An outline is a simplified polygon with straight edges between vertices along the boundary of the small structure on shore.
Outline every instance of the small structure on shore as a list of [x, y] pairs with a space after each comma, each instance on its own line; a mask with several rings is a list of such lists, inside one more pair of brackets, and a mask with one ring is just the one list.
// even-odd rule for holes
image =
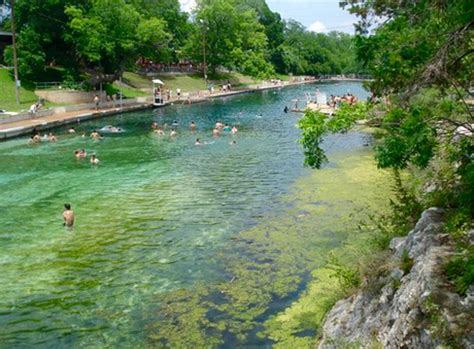
[[163, 106], [164, 104], [163, 94], [163, 90], [162, 88], [164, 84], [160, 79], [154, 79], [152, 80], [153, 84], [153, 105], [156, 106]]
[[308, 109], [321, 112], [325, 114], [330, 115], [334, 114], [335, 108], [328, 105], [327, 97], [326, 93], [322, 93], [317, 90], [316, 95], [316, 100], [312, 100], [311, 95], [307, 93], [306, 98], [307, 99], [306, 106], [302, 109], [298, 108], [297, 102], [295, 104], [295, 108], [290, 111], [295, 112], [303, 112]]

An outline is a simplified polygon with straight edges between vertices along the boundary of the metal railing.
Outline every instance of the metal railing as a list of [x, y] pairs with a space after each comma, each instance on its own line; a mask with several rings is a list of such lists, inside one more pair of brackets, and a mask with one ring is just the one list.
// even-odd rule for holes
[[80, 83], [50, 82], [34, 82], [36, 90], [77, 90], [82, 91], [84, 86]]

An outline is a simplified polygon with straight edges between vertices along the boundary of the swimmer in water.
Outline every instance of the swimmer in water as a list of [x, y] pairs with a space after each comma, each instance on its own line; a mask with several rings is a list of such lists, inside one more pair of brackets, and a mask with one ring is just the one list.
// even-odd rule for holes
[[57, 137], [53, 134], [55, 133], [49, 133], [48, 140], [51, 142], [55, 142], [57, 141]]
[[75, 151], [75, 157], [78, 158], [86, 158], [87, 156], [87, 151], [86, 153], [85, 149], [81, 149], [80, 151], [79, 149]]
[[165, 135], [164, 131], [160, 128], [159, 127], [153, 131], [154, 133], [160, 136], [161, 136]]
[[82, 132], [81, 137], [82, 138], [86, 138], [86, 132]]
[[64, 203], [63, 220], [63, 226], [68, 227], [72, 227], [74, 224], [74, 213], [72, 209], [70, 204], [66, 203], [65, 205]]
[[100, 135], [100, 133], [95, 130], [90, 134], [90, 137], [95, 140], [100, 140], [104, 138]]
[[232, 145], [236, 145], [237, 144], [235, 140], [232, 141], [228, 144]]
[[153, 132], [160, 136], [166, 135], [165, 134], [165, 132], [160, 128], [158, 128], [153, 131]]
[[223, 124], [219, 121], [217, 121], [215, 125], [215, 128], [220, 130], [223, 126]]
[[218, 136], [220, 135], [220, 130], [218, 128], [214, 128], [212, 132], [212, 135], [217, 137]]
[[196, 127], [196, 125], [194, 121], [191, 121], [189, 127], [189, 128], [191, 131], [195, 131]]
[[152, 130], [154, 130], [158, 129], [158, 123], [157, 122], [153, 122], [151, 126]]
[[68, 131], [69, 134], [73, 134], [77, 132], [76, 131], [74, 127], [71, 127]]
[[231, 130], [232, 135], [233, 134], [235, 134], [239, 131], [238, 130], [236, 126], [233, 126]]
[[174, 120], [172, 124], [172, 126], [178, 126], [179, 124], [180, 123], [176, 120]]
[[202, 144], [199, 138], [197, 138], [195, 142], [195, 144], [196, 146], [201, 145], [202, 145]]
[[177, 136], [177, 131], [176, 133], [175, 129], [172, 129], [170, 133], [170, 137], [174, 137]]
[[225, 132], [229, 132], [231, 131], [231, 127], [226, 123], [224, 127], [223, 126], [223, 131]]
[[40, 143], [41, 141], [41, 137], [39, 133], [38, 133], [34, 135], [33, 138], [32, 137], [34, 143]]
[[90, 159], [90, 163], [94, 165], [95, 165], [99, 164], [100, 160], [97, 158], [95, 154], [92, 154]]

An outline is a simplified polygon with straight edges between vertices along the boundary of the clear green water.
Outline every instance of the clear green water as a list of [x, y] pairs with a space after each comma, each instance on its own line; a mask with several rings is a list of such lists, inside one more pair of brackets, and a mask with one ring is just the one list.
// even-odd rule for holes
[[[305, 92], [316, 90], [314, 85], [242, 95], [191, 106], [176, 106], [158, 110], [133, 113], [82, 123], [76, 127], [79, 133], [113, 123], [127, 132], [96, 141], [66, 134], [66, 129], [57, 129], [59, 143], [26, 146], [26, 139], [18, 139], [0, 144], [0, 347], [246, 347], [271, 345], [272, 341], [259, 333], [265, 320], [272, 314], [282, 310], [303, 290], [310, 271], [322, 263], [324, 253], [345, 240], [351, 220], [319, 209], [333, 204], [297, 194], [312, 192], [319, 182], [297, 187], [315, 173], [303, 167], [302, 151], [297, 143], [299, 132], [295, 127], [296, 115], [283, 113], [283, 107], [296, 97], [303, 99]], [[325, 145], [334, 158], [326, 170], [344, 168], [345, 158], [370, 165], [370, 151], [363, 147], [367, 136], [358, 132], [343, 136], [330, 137]], [[155, 136], [150, 130], [151, 121], [170, 124], [175, 119], [180, 121], [177, 139]], [[323, 92], [340, 94], [350, 90], [361, 97], [366, 95], [358, 83], [344, 83], [318, 86]], [[210, 130], [216, 120], [239, 126], [238, 135], [212, 138]], [[76, 215], [76, 226], [70, 231], [62, 227], [62, 205], [71, 202]], [[73, 151], [78, 148], [96, 153], [102, 163], [95, 167], [74, 158]], [[330, 174], [343, 185], [348, 183], [342, 171]], [[191, 119], [199, 125], [195, 135], [186, 129]], [[364, 191], [377, 188], [369, 176]], [[193, 146], [197, 136], [207, 143], [203, 146]], [[348, 210], [355, 206], [349, 201], [342, 204]], [[228, 145], [235, 138], [237, 146]], [[334, 194], [339, 203], [345, 200]], [[294, 223], [301, 218], [305, 224]]]

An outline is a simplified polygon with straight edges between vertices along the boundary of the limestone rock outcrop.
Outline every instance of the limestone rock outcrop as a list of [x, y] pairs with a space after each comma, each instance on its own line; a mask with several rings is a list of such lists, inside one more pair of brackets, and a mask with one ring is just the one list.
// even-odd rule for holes
[[[472, 284], [465, 298], [452, 291], [441, 271], [444, 263], [454, 252], [454, 247], [449, 242], [449, 237], [443, 232], [443, 210], [435, 208], [425, 210], [415, 227], [406, 237], [393, 239], [389, 247], [393, 251], [391, 271], [377, 280], [378, 288], [374, 291], [374, 287], [364, 287], [358, 292], [350, 297], [337, 302], [327, 316], [322, 331], [322, 339], [319, 344], [319, 349], [338, 348], [370, 348], [374, 347], [393, 348], [445, 348], [449, 347], [474, 348], [474, 288]], [[405, 272], [399, 268], [401, 258], [408, 257], [413, 264], [410, 270]]]

